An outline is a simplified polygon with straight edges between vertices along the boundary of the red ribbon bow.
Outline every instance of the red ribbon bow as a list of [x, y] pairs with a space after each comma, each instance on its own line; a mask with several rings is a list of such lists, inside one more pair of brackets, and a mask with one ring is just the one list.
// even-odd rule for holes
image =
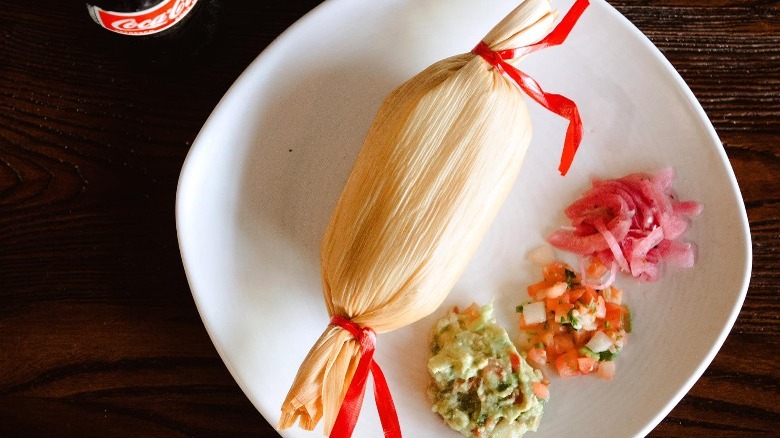
[[394, 404], [385, 377], [380, 368], [373, 360], [376, 341], [376, 335], [374, 331], [366, 326], [362, 328], [346, 318], [336, 315], [331, 318], [331, 324], [342, 328], [350, 332], [361, 345], [361, 357], [354, 375], [346, 393], [330, 435], [331, 438], [349, 438], [353, 433], [362, 405], [369, 372], [374, 376], [374, 394], [385, 437], [390, 438], [401, 438], [400, 426]]
[[544, 48], [561, 44], [566, 38], [577, 21], [589, 4], [589, 0], [577, 0], [558, 25], [547, 36], [537, 43], [519, 48], [496, 51], [491, 50], [483, 40], [471, 51], [483, 58], [490, 64], [511, 77], [527, 95], [552, 112], [569, 120], [559, 170], [562, 175], [566, 174], [570, 167], [582, 138], [583, 126], [576, 103], [561, 95], [544, 92], [537, 82], [532, 78], [504, 60], [531, 53]]

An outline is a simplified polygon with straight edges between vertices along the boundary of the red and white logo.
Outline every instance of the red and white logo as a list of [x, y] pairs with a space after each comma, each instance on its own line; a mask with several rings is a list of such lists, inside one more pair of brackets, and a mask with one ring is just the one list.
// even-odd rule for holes
[[147, 35], [162, 31], [174, 25], [186, 16], [196, 4], [197, 0], [165, 0], [149, 9], [130, 13], [106, 11], [96, 6], [86, 5], [93, 20], [105, 28], [114, 32], [130, 35]]

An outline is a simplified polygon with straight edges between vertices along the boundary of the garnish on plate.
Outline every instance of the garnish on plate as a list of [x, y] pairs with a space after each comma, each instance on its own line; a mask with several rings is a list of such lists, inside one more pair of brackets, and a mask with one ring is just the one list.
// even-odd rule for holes
[[429, 397], [433, 405], [432, 410], [440, 415], [450, 427], [468, 437], [510, 436], [519, 438], [527, 431], [535, 431], [541, 419], [544, 403], [549, 396], [546, 381], [541, 372], [529, 366], [515, 347], [504, 329], [495, 322], [492, 305], [480, 306], [473, 304], [464, 310], [452, 309], [443, 317], [436, 322], [432, 330], [428, 368], [433, 380], [429, 388]]
[[656, 281], [660, 275], [661, 264], [665, 262], [672, 266], [692, 267], [695, 260], [695, 246], [691, 243], [678, 240], [688, 226], [689, 218], [699, 215], [703, 208], [701, 204], [693, 201], [678, 201], [672, 193], [672, 184], [675, 174], [673, 168], [666, 168], [654, 174], [635, 173], [616, 179], [595, 179], [590, 190], [565, 209], [565, 214], [572, 222], [572, 226], [553, 232], [547, 239], [550, 244], [559, 249], [575, 253], [587, 258], [597, 259], [610, 268], [610, 277], [600, 285], [608, 286], [614, 279], [617, 268], [643, 281]]
[[[572, 377], [596, 372], [600, 378], [611, 379], [615, 373], [615, 359], [624, 347], [633, 324], [632, 316], [628, 307], [622, 304], [623, 291], [611, 285], [600, 289], [587, 286], [571, 267], [561, 262], [554, 262], [542, 267], [543, 280], [528, 286], [528, 291], [531, 301], [518, 306], [516, 310], [520, 317], [520, 327], [523, 332], [522, 342], [527, 348], [527, 361], [532, 366], [539, 369], [550, 363], [561, 377]], [[599, 278], [606, 273], [607, 267], [595, 260], [586, 271], [586, 276]]]

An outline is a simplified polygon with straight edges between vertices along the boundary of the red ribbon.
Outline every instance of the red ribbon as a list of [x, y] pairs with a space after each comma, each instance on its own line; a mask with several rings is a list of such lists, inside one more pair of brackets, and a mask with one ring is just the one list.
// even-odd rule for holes
[[361, 357], [356, 370], [339, 411], [330, 435], [331, 438], [350, 438], [353, 432], [361, 409], [368, 377], [370, 370], [374, 380], [374, 395], [385, 437], [390, 438], [401, 438], [400, 424], [387, 382], [379, 366], [373, 360], [376, 341], [376, 335], [374, 331], [366, 326], [362, 328], [346, 318], [336, 315], [331, 318], [331, 324], [342, 328], [350, 332], [361, 345]]
[[550, 111], [569, 120], [559, 170], [561, 175], [565, 175], [570, 167], [583, 136], [583, 128], [578, 109], [575, 103], [569, 99], [561, 95], [544, 92], [537, 82], [532, 78], [505, 61], [520, 56], [534, 52], [541, 49], [563, 43], [573, 27], [589, 4], [589, 0], [577, 0], [558, 25], [547, 36], [537, 43], [514, 49], [495, 51], [491, 50], [483, 40], [471, 51], [483, 58], [490, 64], [513, 79], [526, 94]]

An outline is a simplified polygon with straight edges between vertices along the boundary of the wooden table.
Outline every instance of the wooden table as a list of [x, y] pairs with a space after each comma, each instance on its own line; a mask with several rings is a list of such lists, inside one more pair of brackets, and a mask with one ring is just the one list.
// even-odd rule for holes
[[[280, 33], [319, 2], [315, 0], [275, 2], [240, 0], [226, 2], [222, 25], [212, 44], [187, 68], [158, 70], [125, 58], [97, 31], [80, 2], [0, 0], [0, 435], [150, 436], [225, 435], [278, 436], [242, 394], [217, 354], [196, 311], [182, 267], [174, 222], [174, 200], [180, 167], [193, 139], [217, 102], [243, 69]], [[754, 0], [624, 0], [611, 2], [661, 49], [683, 76], [711, 118], [734, 168], [748, 209], [754, 252], [752, 280], [742, 312], [721, 351], [692, 390], [655, 430], [652, 436], [777, 436], [780, 425], [777, 362], [780, 358], [780, 158], [780, 3]]]

